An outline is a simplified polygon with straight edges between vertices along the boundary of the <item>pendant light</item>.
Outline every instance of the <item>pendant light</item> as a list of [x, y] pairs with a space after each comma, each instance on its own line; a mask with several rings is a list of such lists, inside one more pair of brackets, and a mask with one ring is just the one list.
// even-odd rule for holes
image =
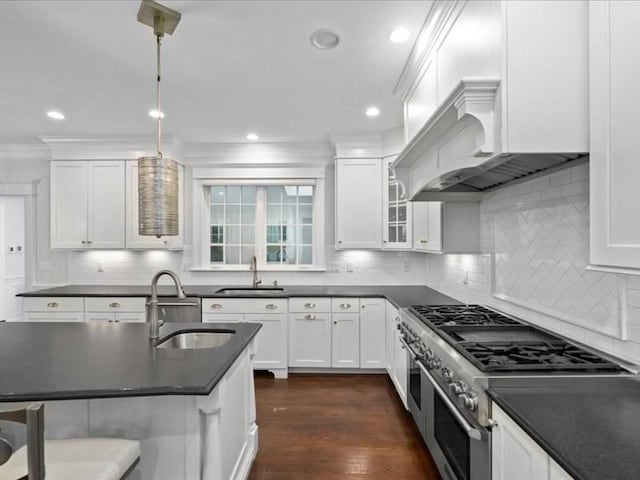
[[153, 28], [153, 32], [156, 37], [156, 51], [157, 73], [156, 79], [157, 123], [157, 155], [138, 158], [138, 221], [139, 235], [160, 237], [165, 236], [175, 236], [179, 234], [178, 207], [178, 165], [174, 160], [164, 157], [161, 148], [161, 129], [162, 113], [160, 101], [160, 58], [161, 40], [165, 33], [172, 34], [180, 20], [181, 14], [152, 0], [143, 0], [137, 15], [138, 21]]

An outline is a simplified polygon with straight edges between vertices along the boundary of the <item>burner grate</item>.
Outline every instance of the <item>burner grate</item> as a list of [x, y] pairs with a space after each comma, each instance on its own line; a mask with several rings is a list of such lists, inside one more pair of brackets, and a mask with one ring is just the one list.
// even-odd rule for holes
[[426, 306], [417, 305], [409, 307], [411, 311], [431, 327], [436, 328], [446, 326], [456, 326], [521, 325], [521, 323], [513, 319], [479, 305], [454, 305]]
[[519, 342], [461, 342], [456, 345], [474, 364], [484, 371], [510, 371], [533, 370], [555, 371], [576, 370], [621, 371], [619, 366], [597, 355], [560, 339], [556, 341]]

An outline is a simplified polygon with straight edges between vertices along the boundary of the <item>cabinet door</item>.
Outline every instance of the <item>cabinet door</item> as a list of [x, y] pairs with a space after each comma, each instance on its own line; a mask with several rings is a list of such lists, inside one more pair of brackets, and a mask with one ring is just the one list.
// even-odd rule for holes
[[87, 240], [88, 223], [88, 167], [86, 162], [68, 161], [52, 161], [50, 167], [50, 220], [51, 248], [84, 248]]
[[413, 202], [413, 228], [414, 250], [422, 252], [429, 252], [440, 253], [442, 250], [442, 202]]
[[332, 321], [331, 367], [335, 368], [358, 368], [360, 365], [359, 350], [360, 316], [356, 313], [349, 314], [332, 314]]
[[492, 418], [497, 422], [497, 426], [492, 429], [492, 480], [498, 480], [532, 480], [549, 479], [548, 465], [549, 459], [547, 454], [498, 407], [493, 403], [492, 408]]
[[113, 323], [115, 319], [115, 313], [102, 312], [98, 312], [87, 311], [85, 314], [85, 321], [93, 323], [94, 322], [102, 322]]
[[125, 248], [125, 178], [124, 161], [92, 161], [87, 163], [89, 179], [88, 202], [88, 215], [87, 246], [93, 248]]
[[256, 353], [253, 362], [254, 368], [259, 369], [287, 368], [287, 314], [248, 314], [243, 317], [246, 322], [261, 323], [262, 327], [258, 333], [256, 339]]
[[382, 190], [383, 220], [382, 224], [383, 232], [383, 249], [396, 250], [407, 250], [411, 248], [412, 239], [411, 234], [412, 227], [411, 218], [411, 205], [403, 194], [402, 190], [397, 181], [391, 174], [389, 167], [395, 157], [391, 157], [383, 160], [382, 185]]
[[337, 159], [336, 164], [336, 202], [335, 206], [336, 224], [336, 247], [344, 249], [353, 248], [380, 249], [382, 245], [382, 197], [381, 193], [382, 177], [381, 159]]
[[399, 321], [398, 313], [394, 306], [389, 302], [385, 300], [386, 310], [386, 317], [385, 322], [386, 326], [385, 343], [385, 364], [388, 375], [393, 379], [393, 370], [394, 354], [393, 343], [397, 325]]
[[162, 248], [173, 246], [178, 246], [182, 244], [183, 226], [184, 225], [183, 218], [184, 214], [183, 207], [184, 191], [183, 184], [183, 167], [179, 165], [178, 174], [179, 188], [178, 192], [179, 210], [179, 235], [174, 237], [164, 237], [158, 238], [154, 236], [142, 236], [138, 234], [138, 172], [137, 161], [126, 161], [126, 246], [133, 249]]
[[54, 313], [44, 312], [24, 312], [23, 317], [25, 321], [36, 322], [68, 322], [72, 323], [79, 322], [84, 322], [84, 312], [58, 312]]
[[380, 369], [385, 368], [385, 320], [386, 316], [385, 307], [385, 300], [381, 298], [360, 298], [361, 309], [360, 318], [360, 368], [375, 368]]
[[146, 323], [146, 313], [142, 312], [116, 312], [115, 315], [115, 323]]
[[289, 366], [294, 367], [320, 367], [329, 368], [331, 365], [331, 329], [330, 318], [328, 314], [290, 314], [289, 337]]
[[407, 407], [407, 381], [408, 359], [407, 353], [400, 341], [400, 336], [398, 331], [394, 329], [393, 336], [393, 355], [394, 359], [393, 364], [393, 374], [392, 378], [397, 391], [406, 409]]
[[637, 87], [640, 82], [640, 67], [632, 45], [640, 45], [640, 2], [625, 2], [591, 1], [589, 5], [590, 43], [589, 54], [590, 76], [590, 258], [591, 264], [626, 268], [640, 268], [640, 224], [637, 220], [637, 206], [640, 201], [638, 147], [635, 129], [628, 127], [637, 123], [636, 113], [640, 107], [640, 97], [637, 93]]

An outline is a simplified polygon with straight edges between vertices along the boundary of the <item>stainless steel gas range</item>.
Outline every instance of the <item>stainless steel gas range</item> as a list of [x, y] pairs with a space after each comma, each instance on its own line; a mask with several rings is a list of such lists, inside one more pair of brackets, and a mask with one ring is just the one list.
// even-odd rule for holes
[[495, 378], [551, 375], [572, 377], [587, 375], [619, 375], [630, 374], [619, 363], [548, 332], [479, 305], [450, 305], [428, 306], [417, 305], [401, 310], [401, 321], [399, 325], [403, 345], [409, 353], [408, 384], [408, 406], [442, 476], [448, 480], [487, 480], [491, 478], [491, 430], [490, 401], [486, 392]]

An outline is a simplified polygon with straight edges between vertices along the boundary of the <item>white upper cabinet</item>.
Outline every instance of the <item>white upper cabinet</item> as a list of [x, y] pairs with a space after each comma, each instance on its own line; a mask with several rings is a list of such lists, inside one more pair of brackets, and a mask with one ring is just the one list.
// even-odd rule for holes
[[640, 2], [625, 2], [593, 1], [589, 3], [590, 91], [590, 262], [595, 268], [608, 267], [627, 269], [640, 269], [640, 224], [637, 213], [640, 200], [638, 181], [640, 177], [640, 163], [638, 159], [637, 123], [636, 114], [640, 109], [640, 96], [636, 93], [640, 80], [640, 65], [637, 58], [637, 47], [640, 43]]
[[167, 247], [172, 248], [177, 248], [181, 246], [183, 242], [184, 218], [184, 190], [183, 185], [184, 167], [179, 164], [178, 169], [179, 191], [178, 189], [179, 233], [177, 236], [163, 237], [158, 238], [154, 236], [142, 236], [138, 234], [138, 170], [137, 161], [126, 161], [126, 211], [127, 215], [126, 228], [126, 246], [131, 249], [162, 248]]
[[51, 248], [125, 248], [125, 203], [124, 162], [114, 161], [94, 161], [90, 162], [74, 161], [51, 161], [51, 194], [50, 198], [51, 214]]
[[413, 208], [413, 250], [420, 252], [442, 253], [442, 202], [412, 202]]
[[382, 245], [382, 158], [337, 158], [336, 163], [336, 190], [335, 194], [336, 240], [336, 249], [380, 249]]
[[414, 234], [414, 250], [419, 252], [436, 253], [468, 254], [480, 252], [480, 220], [479, 203], [475, 202], [455, 202], [413, 202]]
[[411, 248], [412, 240], [411, 234], [412, 230], [411, 213], [411, 205], [407, 200], [401, 187], [389, 170], [389, 166], [392, 162], [394, 158], [385, 158], [382, 163], [382, 194], [383, 216], [382, 227], [383, 249], [407, 250]]
[[[491, 0], [459, 2], [441, 0], [434, 2], [394, 92], [404, 101], [404, 125], [407, 144], [393, 164], [397, 177], [406, 186], [409, 199], [415, 199], [421, 190], [441, 190], [459, 184], [469, 191], [479, 191], [521, 175], [520, 169], [498, 172], [498, 166], [520, 160], [525, 169], [534, 165], [543, 169], [585, 155], [589, 147], [588, 106], [588, 1], [562, 0], [550, 2]], [[469, 184], [466, 180], [488, 170], [497, 175], [481, 184]]]

